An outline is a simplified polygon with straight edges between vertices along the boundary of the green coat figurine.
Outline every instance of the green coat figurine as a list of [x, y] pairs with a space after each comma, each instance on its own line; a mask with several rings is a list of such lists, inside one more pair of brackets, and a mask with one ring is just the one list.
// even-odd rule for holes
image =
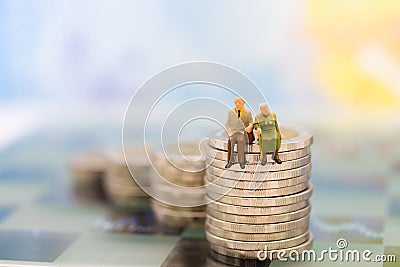
[[273, 152], [274, 154], [273, 158], [276, 163], [281, 164], [282, 162], [279, 158], [278, 152], [280, 148], [281, 144], [281, 135], [278, 124], [276, 114], [270, 111], [267, 104], [261, 104], [260, 109], [261, 113], [256, 116], [253, 123], [253, 127], [260, 136], [259, 141], [261, 155], [262, 159], [261, 164], [264, 165], [267, 163], [267, 159], [266, 154], [269, 152]]

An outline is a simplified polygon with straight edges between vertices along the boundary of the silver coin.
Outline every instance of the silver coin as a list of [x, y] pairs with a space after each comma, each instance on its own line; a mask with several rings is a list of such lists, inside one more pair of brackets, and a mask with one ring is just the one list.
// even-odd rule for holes
[[163, 208], [170, 209], [186, 211], [189, 211], [202, 212], [206, 211], [206, 205], [202, 206], [190, 207], [186, 207], [174, 206], [157, 201], [153, 199], [151, 201], [151, 205], [156, 206]]
[[206, 261], [205, 266], [210, 267], [226, 267], [227, 265], [230, 266], [235, 266], [239, 267], [242, 265], [238, 265], [227, 263], [226, 263], [219, 261], [216, 259], [209, 256], [209, 257], [206, 258]]
[[76, 170], [72, 170], [74, 179], [74, 183], [77, 185], [91, 185], [97, 181], [100, 180], [104, 179], [105, 173], [106, 172], [101, 172], [86, 170], [80, 170], [74, 169]]
[[115, 165], [118, 165], [125, 168], [126, 167], [126, 163], [134, 162], [136, 165], [141, 166], [148, 166], [148, 159], [151, 157], [152, 153], [151, 149], [149, 147], [135, 146], [131, 146], [129, 147], [124, 147], [123, 149], [119, 149], [108, 154], [111, 162]]
[[259, 215], [254, 216], [244, 215], [229, 214], [214, 210], [208, 206], [207, 210], [208, 214], [213, 217], [220, 220], [236, 223], [251, 224], [260, 224], [277, 223], [291, 221], [302, 218], [310, 214], [311, 209], [311, 205], [308, 206], [300, 210], [284, 214], [259, 216]]
[[133, 185], [137, 186], [137, 184], [135, 180], [129, 177], [122, 177], [114, 175], [107, 173], [105, 178], [105, 182], [107, 183], [123, 185], [128, 186]]
[[138, 185], [135, 181], [135, 180], [129, 177], [121, 177], [109, 174], [106, 175], [105, 183], [117, 184], [123, 186], [138, 186]]
[[71, 167], [73, 173], [77, 180], [78, 181], [90, 181], [99, 179], [103, 178], [108, 166], [108, 158], [105, 152], [95, 150], [97, 151], [88, 151], [78, 155], [72, 160]]
[[[301, 128], [300, 127], [281, 124], [280, 128], [282, 137], [282, 141], [280, 151], [289, 151], [301, 149], [309, 146], [312, 144], [313, 140], [312, 132]], [[219, 131], [209, 136], [209, 145], [214, 148], [227, 151], [227, 137], [225, 131]], [[249, 145], [248, 152], [253, 153], [260, 153], [260, 148], [258, 144]]]
[[[121, 195], [117, 193], [113, 192], [108, 192], [107, 195], [108, 196], [110, 200], [114, 200], [119, 203], [135, 203], [138, 201], [149, 201], [148, 195], [146, 195], [143, 191], [143, 195], [138, 195], [134, 196], [130, 195]], [[114, 201], [111, 202], [115, 203]]]
[[123, 152], [122, 149], [108, 153], [109, 163], [107, 170], [107, 176], [113, 179], [117, 183], [124, 184], [128, 184], [129, 182], [133, 182], [136, 184], [135, 180], [130, 171], [127, 164], [134, 164], [135, 168], [134, 173], [136, 177], [134, 178], [139, 178], [143, 180], [148, 180], [148, 174], [150, 167], [148, 161], [148, 157], [147, 153], [150, 153], [151, 150], [138, 147], [126, 147]]
[[258, 250], [263, 250], [266, 246], [270, 250], [284, 249], [295, 246], [299, 245], [305, 242], [309, 239], [309, 230], [298, 236], [282, 240], [268, 241], [241, 241], [228, 239], [216, 236], [206, 231], [206, 237], [210, 244], [211, 243], [220, 246], [232, 249], [243, 250], [247, 251]]
[[228, 257], [230, 256], [223, 255], [216, 252], [210, 249], [209, 250], [209, 255], [206, 260], [206, 265], [204, 266], [211, 267], [224, 267], [229, 266], [244, 267], [256, 267], [257, 265], [256, 261], [254, 260], [250, 263], [249, 261], [242, 258]]
[[150, 187], [149, 189], [149, 193], [153, 198], [158, 199], [162, 199], [171, 203], [179, 203], [182, 199], [186, 199], [187, 205], [197, 205], [197, 204], [205, 201], [205, 190], [202, 188], [193, 188], [193, 190], [187, 190], [183, 191], [178, 189], [164, 190], [162, 188], [156, 187]]
[[[210, 248], [220, 254], [232, 257], [250, 259], [258, 259], [258, 256], [263, 257], [270, 259], [274, 259], [278, 257], [281, 258], [286, 258], [290, 256], [288, 255], [293, 255], [294, 250], [299, 254], [305, 250], [309, 250], [311, 248], [313, 241], [313, 237], [311, 233], [309, 233], [309, 238], [304, 243], [288, 248], [271, 251], [268, 250], [266, 254], [260, 253], [259, 250], [248, 251], [250, 250], [238, 250], [226, 248], [225, 247], [212, 244], [213, 243], [209, 244]], [[266, 251], [263, 247], [261, 252]]]
[[139, 147], [131, 147], [125, 148], [123, 151], [122, 149], [108, 153], [108, 157], [111, 165], [115, 168], [119, 168], [124, 170], [127, 169], [127, 163], [135, 163], [135, 166], [143, 167], [145, 168], [149, 166], [148, 163], [148, 158], [151, 154], [151, 153], [150, 149], [148, 149], [142, 148], [138, 146]]
[[246, 197], [240, 197], [228, 196], [226, 195], [222, 196], [215, 194], [211, 192], [207, 192], [208, 197], [212, 199], [218, 200], [220, 202], [233, 205], [242, 206], [266, 207], [275, 206], [282, 206], [292, 204], [303, 201], [307, 200], [311, 197], [312, 193], [312, 186], [309, 182], [309, 185], [307, 189], [301, 192], [294, 194], [286, 196], [257, 198], [255, 197], [250, 198]]
[[139, 178], [145, 180], [149, 178], [149, 173], [150, 167], [148, 166], [140, 167], [136, 167], [134, 173], [136, 177], [134, 178], [129, 171], [130, 170], [126, 167], [125, 169], [118, 168], [120, 167], [110, 166], [107, 171], [107, 174], [111, 176], [115, 176], [120, 178], [123, 179], [123, 178], [129, 180], [135, 181], [135, 178], [141, 177]]
[[308, 182], [311, 176], [311, 172], [304, 175], [292, 178], [280, 180], [269, 180], [256, 183], [248, 181], [243, 181], [231, 179], [227, 179], [223, 177], [219, 177], [212, 175], [208, 173], [205, 177], [205, 183], [213, 183], [222, 186], [231, 188], [250, 189], [256, 186], [258, 187], [255, 189], [263, 189], [282, 188], [291, 186], [296, 185], [302, 183]]
[[150, 181], [152, 182], [156, 181], [160, 183], [170, 184], [170, 183], [181, 186], [190, 186], [194, 187], [196, 186], [200, 186], [204, 184], [204, 177], [205, 173], [197, 174], [191, 174], [179, 172], [169, 171], [168, 169], [157, 172], [155, 169], [151, 170], [149, 175], [150, 177]]
[[206, 215], [206, 211], [195, 211], [178, 209], [174, 209], [172, 205], [170, 208], [167, 208], [155, 205], [152, 204], [152, 208], [154, 212], [160, 213], [166, 215], [178, 217], [199, 218], [204, 218]]
[[199, 172], [204, 171], [205, 167], [204, 157], [201, 154], [199, 150], [198, 145], [194, 145], [196, 146], [192, 148], [197, 151], [192, 151], [189, 153], [185, 153], [182, 151], [174, 151], [172, 152], [167, 149], [162, 152], [152, 154], [152, 164], [156, 166], [156, 167], [171, 168], [181, 171], [188, 172]]
[[105, 189], [107, 194], [108, 195], [112, 194], [115, 195], [122, 196], [139, 197], [143, 197], [148, 195], [140, 188], [138, 187], [121, 187], [113, 185], [106, 185]]
[[270, 266], [271, 261], [269, 260], [262, 262], [256, 259], [247, 259], [242, 257], [240, 258], [232, 257], [220, 254], [211, 249], [208, 250], [209, 255], [206, 260], [206, 265], [204, 266], [211, 267], [225, 267], [229, 266], [240, 267], [254, 267], [263, 266], [265, 267]]
[[[305, 148], [297, 150], [282, 152], [279, 153], [279, 158], [283, 161], [288, 161], [304, 157], [308, 155], [311, 151], [310, 147], [305, 147]], [[208, 158], [221, 160], [228, 161], [228, 152], [226, 151], [216, 149], [212, 147], [208, 147], [210, 148], [206, 150], [207, 156]], [[257, 164], [261, 162], [261, 156], [259, 153], [255, 154], [251, 154], [247, 153], [245, 155], [246, 160], [248, 164]], [[233, 155], [234, 162], [238, 161], [237, 155], [236, 151]]]
[[241, 189], [225, 187], [210, 183], [206, 186], [207, 188], [207, 194], [213, 199], [218, 199], [222, 195], [227, 196], [231, 196], [241, 198], [241, 197], [246, 198], [259, 198], [274, 197], [290, 195], [300, 192], [306, 189], [309, 183], [303, 183], [292, 186], [285, 187], [281, 188], [267, 189], [258, 189], [254, 190], [246, 189]]
[[307, 226], [286, 231], [281, 232], [267, 233], [257, 233], [255, 234], [243, 233], [228, 231], [218, 228], [211, 226], [213, 225], [206, 224], [205, 227], [206, 231], [216, 236], [228, 239], [240, 241], [271, 241], [288, 239], [293, 237], [298, 236], [309, 230]]
[[115, 205], [126, 207], [137, 207], [137, 206], [147, 202], [149, 200], [148, 199], [147, 195], [139, 196], [131, 197], [133, 196], [122, 196], [115, 194], [111, 192], [108, 192], [107, 195], [110, 201]]
[[128, 176], [121, 176], [121, 175], [109, 172], [107, 172], [106, 176], [106, 180], [107, 180], [110, 182], [114, 182], [124, 184], [137, 184], [135, 180], [130, 175]]
[[[100, 199], [103, 191], [104, 194], [104, 174], [97, 174], [95, 175], [91, 174], [87, 175], [87, 173], [83, 174], [74, 173], [74, 177], [73, 186], [74, 192], [82, 196], [82, 200], [86, 198], [84, 193], [86, 190], [88, 194], [89, 192], [90, 191], [95, 192], [99, 195]], [[78, 193], [81, 192], [82, 194]]]
[[[203, 202], [205, 197], [206, 191], [205, 187], [200, 187], [204, 184], [204, 180], [202, 177], [198, 179], [200, 182], [193, 184], [191, 179], [189, 183], [186, 181], [186, 177], [182, 176], [179, 177], [181, 180], [178, 185], [173, 183], [177, 181], [174, 177], [172, 182], [165, 181], [163, 178], [152, 172], [150, 181], [151, 185], [149, 189], [149, 194], [153, 196], [154, 198], [159, 199], [167, 200], [175, 203], [181, 201], [182, 199], [186, 199], [191, 202], [195, 205], [198, 201]], [[181, 181], [185, 181], [190, 186], [183, 186]]]
[[132, 189], [132, 190], [136, 190], [138, 189], [143, 190], [136, 184], [132, 184], [134, 183], [127, 185], [118, 183], [107, 181], [105, 181], [104, 184], [104, 186], [114, 191], [125, 192], [126, 192]]
[[154, 170], [151, 174], [150, 183], [153, 185], [161, 185], [177, 187], [199, 187], [204, 185], [204, 175], [206, 174], [198, 175], [176, 174], [169, 173], [165, 170], [159, 173], [158, 173]]
[[144, 197], [148, 195], [140, 189], [135, 189], [127, 191], [119, 191], [108, 188], [106, 188], [107, 195], [112, 194], [114, 195], [124, 197], [122, 196], [131, 197]]
[[[311, 153], [305, 157], [289, 161], [282, 162], [282, 164], [269, 163], [264, 166], [260, 164], [252, 164], [254, 165], [246, 164], [245, 169], [241, 169], [238, 164], [233, 165], [228, 169], [230, 170], [238, 172], [275, 172], [292, 169], [304, 166], [311, 162]], [[227, 163], [228, 162], [216, 159], [211, 159], [207, 158], [207, 163], [211, 166], [222, 169], [224, 169]]]
[[207, 223], [217, 228], [229, 231], [245, 233], [253, 234], [260, 233], [270, 233], [287, 231], [298, 228], [307, 227], [309, 226], [309, 217], [308, 215], [302, 218], [295, 220], [287, 222], [271, 224], [247, 224], [233, 223], [217, 219], [211, 216], [207, 215], [206, 220]]
[[169, 167], [166, 165], [162, 166], [154, 165], [154, 168], [153, 168], [157, 173], [162, 174], [169, 177], [177, 177], [181, 176], [188, 177], [200, 177], [204, 175], [205, 171], [206, 170], [204, 170], [200, 172], [187, 172], [173, 168]]
[[204, 220], [204, 218], [196, 218], [186, 217], [172, 216], [164, 214], [157, 212], [155, 212], [154, 215], [157, 221], [161, 224], [168, 227], [179, 229], [185, 228], [189, 223], [195, 220]]
[[165, 161], [158, 161], [152, 160], [153, 168], [159, 172], [165, 171], [172, 174], [185, 175], [200, 175], [205, 172], [206, 166], [204, 160], [202, 165], [200, 170], [196, 170], [201, 167], [194, 167], [190, 165], [184, 166], [178, 168]]
[[208, 167], [207, 172], [213, 175], [224, 178], [245, 181], [257, 181], [278, 180], [287, 179], [307, 174], [311, 171], [311, 163], [304, 166], [294, 169], [276, 172], [271, 171], [262, 173], [246, 172], [239, 172], [228, 169], [224, 169], [218, 168], [211, 166]]
[[289, 213], [295, 211], [299, 210], [305, 207], [309, 204], [309, 200], [307, 200], [292, 204], [283, 206], [267, 207], [240, 206], [233, 205], [220, 202], [216, 201], [211, 202], [211, 199], [207, 198], [206, 199], [209, 204], [207, 205], [215, 210], [222, 212], [231, 214], [246, 215], [269, 215]]
[[205, 187], [182, 187], [180, 186], [168, 185], [156, 182], [151, 184], [153, 189], [154, 189], [158, 191], [162, 191], [168, 193], [175, 194], [175, 193], [179, 194], [183, 193], [187, 194], [200, 195], [205, 195], [206, 193], [207, 192]]

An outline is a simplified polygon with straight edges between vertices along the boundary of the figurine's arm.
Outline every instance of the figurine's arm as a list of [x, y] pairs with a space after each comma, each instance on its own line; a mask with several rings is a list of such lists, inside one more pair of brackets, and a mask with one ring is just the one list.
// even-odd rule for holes
[[251, 133], [253, 129], [253, 120], [251, 112], [248, 112], [248, 115], [246, 116], [245, 125], [247, 125], [246, 129], [245, 127], [246, 132]]
[[259, 123], [257, 117], [256, 117], [253, 122], [252, 124], [254, 128], [256, 135], [259, 136], [261, 135], [261, 129], [259, 125]]
[[259, 128], [259, 124], [260, 123], [256, 122], [251, 123], [253, 124], [254, 130], [257, 130]]
[[232, 125], [231, 120], [231, 116], [230, 116], [231, 111], [229, 111], [228, 114], [227, 119], [225, 124], [225, 128], [228, 134], [228, 136], [231, 136], [232, 134], [231, 123]]
[[246, 132], [251, 133], [251, 132], [253, 129], [253, 122], [250, 122], [248, 126], [245, 128]]
[[277, 132], [280, 137], [281, 135], [277, 119], [276, 113], [272, 113], [275, 124], [275, 127]]
[[252, 115], [250, 111], [248, 111], [245, 114], [244, 118], [243, 116], [244, 121], [243, 119], [244, 124], [246, 127], [251, 125], [253, 120]]

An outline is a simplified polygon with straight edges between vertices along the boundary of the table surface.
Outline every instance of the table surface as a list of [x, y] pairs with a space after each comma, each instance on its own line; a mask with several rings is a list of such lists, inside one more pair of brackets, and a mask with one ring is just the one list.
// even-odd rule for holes
[[[8, 266], [12, 264], [40, 266], [206, 266], [207, 260], [212, 261], [208, 255], [202, 224], [195, 223], [180, 232], [168, 232], [156, 229], [152, 213], [146, 202], [140, 209], [128, 211], [114, 208], [104, 202], [81, 202], [71, 193], [72, 181], [69, 165], [71, 157], [83, 149], [104, 145], [118, 144], [119, 140], [114, 140], [115, 133], [94, 136], [102, 129], [75, 129], [68, 131], [41, 131], [24, 138], [0, 151], [0, 265]], [[314, 236], [313, 249], [319, 252], [330, 247], [337, 250], [336, 241], [340, 238], [345, 238], [349, 244], [348, 249], [369, 250], [375, 255], [384, 254], [393, 254], [397, 256], [397, 263], [370, 262], [367, 266], [400, 266], [400, 144], [392, 142], [391, 136], [358, 135], [349, 131], [338, 146], [336, 136], [328, 130], [318, 129], [312, 149], [313, 170], [312, 181], [314, 188], [312, 199], [311, 230]], [[328, 260], [322, 262], [298, 262], [295, 266], [320, 266], [338, 264]], [[135, 232], [118, 229], [121, 220], [135, 228]], [[271, 266], [294, 266], [291, 262], [272, 261]], [[342, 266], [355, 266], [355, 262], [341, 262]]]

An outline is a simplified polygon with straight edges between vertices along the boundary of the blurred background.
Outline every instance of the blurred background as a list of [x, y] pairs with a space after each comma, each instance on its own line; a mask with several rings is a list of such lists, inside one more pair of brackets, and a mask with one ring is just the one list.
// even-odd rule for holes
[[[133, 1], [49, 1], [0, 0], [0, 177], [2, 181], [32, 183], [49, 182], [53, 188], [60, 188], [69, 183], [68, 164], [72, 156], [83, 149], [120, 146], [123, 118], [130, 99], [143, 82], [153, 75], [170, 66], [191, 61], [213, 61], [236, 68], [252, 79], [261, 89], [281, 122], [296, 123], [314, 131], [313, 162], [314, 210], [327, 218], [332, 210], [344, 207], [350, 217], [351, 211], [358, 210], [362, 218], [371, 216], [378, 220], [372, 223], [377, 232], [394, 231], [396, 221], [387, 222], [388, 214], [400, 217], [399, 181], [397, 177], [400, 171], [400, 147], [397, 141], [400, 131], [400, 2], [396, 0], [335, 1], [325, 0], [241, 1], [163, 1], [159, 0]], [[348, 203], [336, 193], [351, 192], [355, 198]], [[372, 197], [378, 199], [391, 195], [386, 200], [366, 206], [366, 201]], [[16, 193], [23, 188], [10, 186], [2, 189], [12, 188]]]
[[375, 125], [388, 122], [392, 124], [399, 107], [400, 47], [399, 42], [400, 4], [396, 1], [319, 1], [315, 0], [293, 1], [256, 1], [251, 4], [227, 1], [206, 1], [198, 2], [176, 1], [166, 3], [162, 1], [35, 1], [0, 1], [0, 31], [1, 35], [0, 90], [2, 125], [7, 125], [1, 136], [3, 146], [21, 134], [38, 125], [53, 120], [52, 128], [80, 120], [84, 121], [107, 120], [122, 123], [123, 114], [134, 92], [148, 78], [167, 67], [189, 61], [202, 60], [219, 62], [234, 67], [249, 76], [263, 91], [275, 111], [286, 121], [302, 121], [312, 124], [314, 120], [323, 121], [337, 120], [348, 123], [373, 120]]
[[[228, 65], [246, 74], [260, 87], [280, 121], [303, 124], [316, 131], [322, 128], [329, 128], [328, 132], [341, 139], [351, 127], [364, 135], [378, 132], [393, 133], [399, 126], [398, 114], [400, 107], [400, 4], [397, 0], [337, 1], [304, 0], [300, 1], [255, 1], [251, 3], [224, 1], [206, 1], [198, 2], [174, 1], [166, 3], [162, 1], [17, 1], [0, 1], [0, 119], [3, 129], [0, 133], [0, 148], [5, 147], [28, 134], [43, 129], [47, 131], [75, 127], [87, 128], [105, 126], [97, 135], [102, 146], [107, 141], [119, 144], [124, 114], [131, 98], [140, 85], [153, 75], [170, 66], [190, 61], [212, 61]], [[87, 142], [97, 142], [92, 136]]]

